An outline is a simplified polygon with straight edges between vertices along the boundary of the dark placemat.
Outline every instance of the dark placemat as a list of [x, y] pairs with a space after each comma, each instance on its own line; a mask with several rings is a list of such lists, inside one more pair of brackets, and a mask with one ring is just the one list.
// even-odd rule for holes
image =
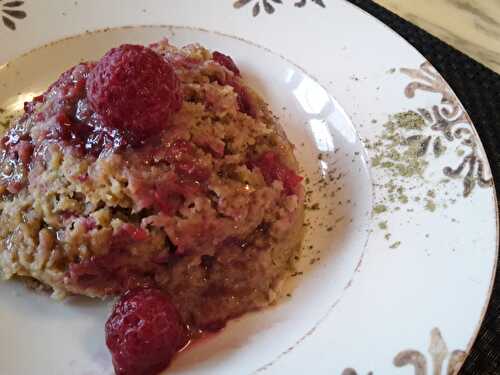
[[[377, 18], [383, 22], [403, 37], [427, 58], [434, 67], [438, 70], [453, 89], [469, 114], [479, 134], [489, 159], [496, 186], [500, 189], [500, 76], [462, 53], [414, 25], [369, 0], [348, 0]], [[500, 265], [497, 265], [496, 279], [490, 303], [479, 333], [468, 358], [459, 373], [461, 375], [500, 375]]]

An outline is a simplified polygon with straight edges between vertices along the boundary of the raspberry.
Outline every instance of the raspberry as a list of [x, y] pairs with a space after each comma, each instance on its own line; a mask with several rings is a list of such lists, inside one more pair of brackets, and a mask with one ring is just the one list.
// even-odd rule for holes
[[284, 189], [287, 195], [292, 195], [297, 192], [297, 188], [303, 178], [295, 173], [295, 172], [284, 165], [282, 163], [274, 152], [269, 151], [261, 155], [254, 165], [259, 168], [267, 184], [271, 184], [274, 180], [278, 180], [283, 183]]
[[222, 53], [215, 51], [212, 55], [213, 60], [217, 63], [223, 66], [238, 76], [241, 76], [240, 70], [238, 68], [231, 57]]
[[128, 291], [120, 298], [106, 324], [106, 343], [112, 355], [114, 368], [117, 375], [153, 375], [158, 373], [168, 366], [175, 353], [187, 343], [187, 332], [176, 309], [167, 296], [157, 289], [150, 288]]
[[135, 138], [141, 140], [165, 128], [171, 115], [180, 109], [182, 102], [182, 96], [180, 82], [171, 65], [159, 55], [149, 48], [137, 45], [121, 45], [123, 46], [109, 50], [90, 73], [86, 84], [87, 96], [91, 109], [99, 114], [106, 126], [124, 130]]

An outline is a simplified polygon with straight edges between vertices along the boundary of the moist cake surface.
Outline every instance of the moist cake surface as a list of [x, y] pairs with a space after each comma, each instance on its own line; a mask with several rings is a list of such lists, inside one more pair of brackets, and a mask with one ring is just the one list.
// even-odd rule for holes
[[[42, 95], [25, 104], [25, 113], [13, 122], [0, 141], [0, 273], [5, 280], [17, 276], [33, 279], [52, 289], [56, 298], [75, 293], [96, 298], [117, 295], [140, 286], [155, 286], [167, 292], [183, 320], [193, 332], [199, 329], [218, 329], [227, 319], [272, 303], [277, 297], [279, 287], [290, 271], [302, 237], [303, 211], [303, 190], [292, 146], [265, 102], [246, 84], [234, 62], [225, 55], [194, 44], [178, 49], [163, 40], [149, 47], [173, 66], [178, 81], [179, 97], [171, 100], [172, 115], [168, 117], [168, 125], [158, 131], [145, 127], [140, 128], [148, 137], [136, 139], [120, 126], [110, 129], [102, 124], [114, 115], [95, 112], [100, 103], [88, 99], [90, 76], [95, 75], [96, 63], [82, 63], [68, 70]], [[141, 116], [155, 120], [156, 108], [142, 108]], [[138, 116], [131, 108], [130, 118]], [[127, 97], [112, 99], [127, 102]], [[147, 95], [162, 95], [158, 91]]]

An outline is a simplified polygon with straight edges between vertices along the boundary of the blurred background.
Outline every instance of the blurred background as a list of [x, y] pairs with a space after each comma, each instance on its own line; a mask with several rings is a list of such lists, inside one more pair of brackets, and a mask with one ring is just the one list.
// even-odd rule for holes
[[374, 0], [374, 1], [444, 41], [500, 74], [500, 0]]

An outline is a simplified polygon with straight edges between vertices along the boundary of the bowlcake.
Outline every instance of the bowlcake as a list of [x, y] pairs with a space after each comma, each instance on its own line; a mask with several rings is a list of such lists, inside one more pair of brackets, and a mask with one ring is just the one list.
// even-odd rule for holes
[[[280, 285], [290, 271], [302, 237], [304, 195], [292, 146], [265, 102], [245, 83], [231, 57], [193, 44], [179, 49], [162, 40], [146, 48], [167, 61], [174, 73], [154, 71], [153, 77], [158, 77], [149, 90], [142, 90], [140, 75], [128, 89], [132, 100], [117, 86], [115, 91], [99, 92], [103, 80], [112, 80], [107, 72], [99, 72], [101, 62], [82, 63], [68, 70], [42, 95], [25, 104], [24, 114], [14, 121], [0, 142], [0, 272], [5, 280], [17, 276], [33, 279], [52, 289], [56, 299], [71, 293], [102, 298], [120, 294], [138, 287], [156, 287], [166, 292], [191, 332], [220, 328], [227, 319], [270, 304], [277, 298]], [[164, 86], [168, 89], [162, 105], [155, 107], [148, 98], [162, 97]], [[120, 102], [121, 107], [111, 113], [105, 105]], [[106, 58], [117, 59], [111, 50]]]

